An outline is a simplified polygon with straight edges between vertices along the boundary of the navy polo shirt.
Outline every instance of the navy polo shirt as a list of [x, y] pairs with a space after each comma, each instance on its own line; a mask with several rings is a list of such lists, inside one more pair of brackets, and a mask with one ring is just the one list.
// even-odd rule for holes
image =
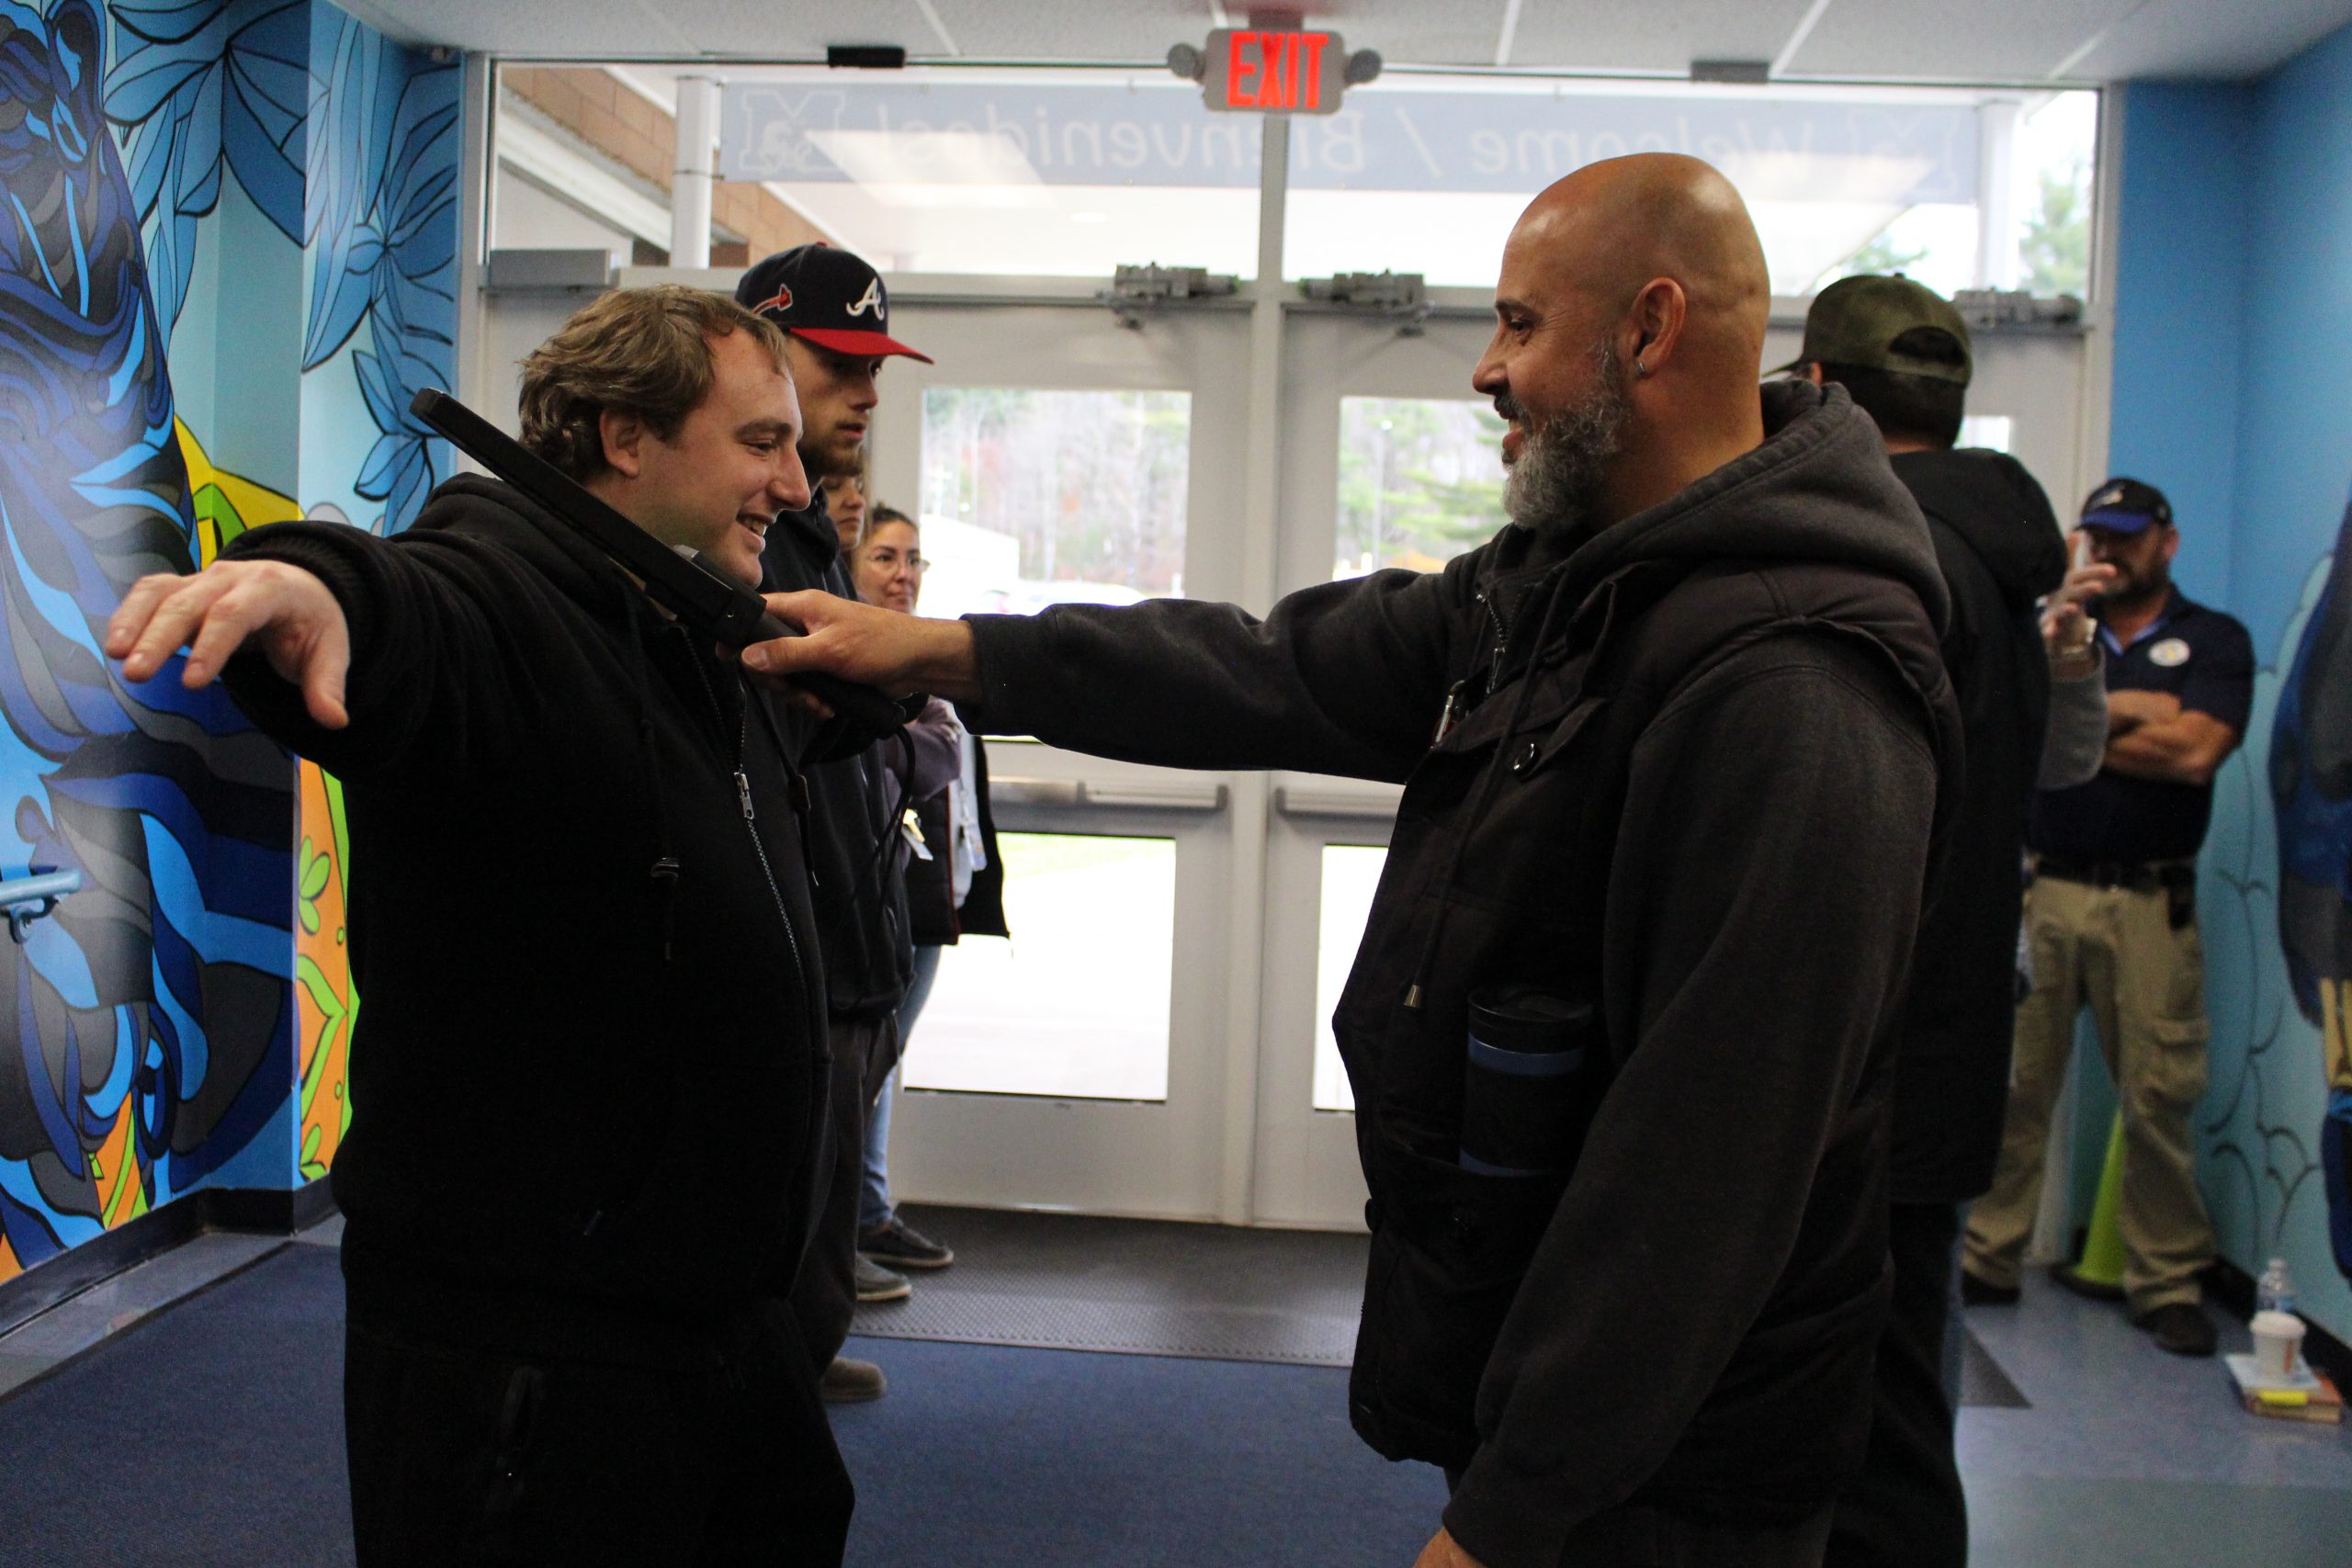
[[[2104, 768], [2091, 782], [2071, 789], [2036, 794], [2026, 841], [2035, 851], [2075, 862], [2130, 863], [2192, 858], [2200, 848], [2210, 818], [2212, 787], [2135, 777]], [[2176, 694], [2184, 711], [2205, 713], [2245, 737], [2250, 712], [2255, 665], [2250, 636], [2235, 618], [2188, 601], [2175, 586], [2160, 615], [2126, 648], [2101, 624], [2098, 634], [2106, 645], [2106, 683], [2109, 690], [2152, 690]]]

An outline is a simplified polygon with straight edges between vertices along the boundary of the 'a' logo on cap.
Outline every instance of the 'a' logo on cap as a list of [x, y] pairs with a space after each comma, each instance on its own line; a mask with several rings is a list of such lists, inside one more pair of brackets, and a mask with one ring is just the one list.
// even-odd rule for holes
[[2102, 508], [2119, 505], [2125, 499], [2125, 491], [2120, 487], [2111, 487], [2093, 497], [2092, 508]]
[[886, 321], [886, 313], [880, 291], [881, 286], [878, 278], [870, 279], [861, 297], [847, 308], [847, 313], [855, 316], [871, 311], [878, 324]]
[[750, 307], [756, 313], [764, 312], [772, 310], [781, 311], [790, 310], [794, 299], [789, 288], [780, 285], [775, 294]]

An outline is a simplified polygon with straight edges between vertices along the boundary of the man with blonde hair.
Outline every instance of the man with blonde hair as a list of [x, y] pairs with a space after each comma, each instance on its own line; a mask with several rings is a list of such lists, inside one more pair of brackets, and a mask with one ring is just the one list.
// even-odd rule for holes
[[[198, 575], [141, 579], [107, 628], [126, 679], [220, 680], [262, 728], [344, 781], [356, 864], [348, 930], [362, 1011], [353, 1038], [352, 1128], [334, 1169], [348, 1301], [345, 1401], [355, 1537], [359, 1562], [838, 1563], [852, 1499], [786, 1297], [808, 1239], [828, 1082], [821, 980], [792, 802], [795, 757], [767, 698], [565, 524], [499, 480], [462, 475], [439, 488], [413, 528], [389, 541], [351, 527], [290, 523], [246, 533]], [[669, 287], [603, 296], [525, 361], [523, 442], [650, 534], [753, 586], [769, 523], [809, 498], [796, 446], [800, 417], [775, 329], [718, 295]], [[707, 1119], [713, 1101], [761, 1105], [762, 1143]]]

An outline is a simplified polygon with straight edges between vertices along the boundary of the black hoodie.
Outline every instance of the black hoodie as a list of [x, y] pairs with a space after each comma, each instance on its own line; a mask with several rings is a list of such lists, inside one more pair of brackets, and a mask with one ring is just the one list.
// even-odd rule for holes
[[829, 1056], [788, 767], [764, 705], [733, 668], [659, 613], [608, 560], [503, 483], [463, 476], [438, 488], [414, 526], [390, 542], [349, 526], [286, 523], [242, 535], [223, 558], [279, 559], [310, 570], [336, 594], [352, 631], [347, 729], [322, 731], [257, 654], [232, 661], [229, 689], [263, 729], [343, 780], [352, 846], [349, 946], [360, 1004], [351, 1054], [352, 1125], [331, 1178], [347, 1224], [343, 1256], [353, 1315], [468, 1343], [597, 1359], [693, 1363], [713, 1315], [788, 1287], [804, 1245]]
[[[1232, 607], [1164, 601], [1125, 609], [1060, 606], [1031, 619], [972, 617], [988, 724], [1080, 749], [1170, 765], [1287, 767], [1407, 782], [1385, 874], [1335, 1025], [1355, 1092], [1374, 1243], [1351, 1398], [1356, 1427], [1380, 1451], [1464, 1468], [1445, 1519], [1464, 1548], [1495, 1568], [1551, 1568], [1577, 1523], [1629, 1498], [1743, 1519], [1797, 1519], [1826, 1505], [1859, 1461], [1885, 1288], [1885, 1114], [1892, 1043], [1940, 802], [1939, 781], [1960, 766], [1957, 722], [1934, 641], [1947, 599], [1923, 521], [1889, 468], [1875, 428], [1838, 389], [1766, 388], [1767, 443], [1660, 505], [1583, 542], [1510, 529], [1433, 576], [1391, 571], [1293, 593], [1261, 622]], [[1606, 1070], [1555, 1135], [1567, 1178], [1481, 1176], [1459, 1162], [1468, 994], [1498, 983], [1534, 984], [1597, 1005]]]
[[[843, 1020], [874, 1020], [894, 1014], [907, 994], [913, 974], [912, 941], [904, 879], [905, 840], [897, 827], [900, 812], [914, 802], [882, 750], [907, 744], [903, 730], [877, 740], [843, 731], [815, 736], [806, 775], [811, 797], [809, 854], [831, 1014]], [[819, 495], [803, 511], [780, 513], [772, 525], [763, 558], [765, 592], [825, 591], [844, 598], [855, 597], [840, 559], [839, 534]]]
[[2020, 854], [2046, 729], [2051, 683], [2035, 602], [2059, 586], [2067, 567], [2064, 537], [2045, 493], [2014, 458], [1986, 450], [1897, 453], [1891, 464], [1924, 511], [1953, 608], [1940, 644], [1962, 716], [1968, 768], [1939, 896], [1925, 919], [1896, 1068], [1891, 1182], [1896, 1201], [1952, 1204], [1974, 1198], [1990, 1187], [2007, 1103], [2016, 993], [2016, 940], [2021, 908]]

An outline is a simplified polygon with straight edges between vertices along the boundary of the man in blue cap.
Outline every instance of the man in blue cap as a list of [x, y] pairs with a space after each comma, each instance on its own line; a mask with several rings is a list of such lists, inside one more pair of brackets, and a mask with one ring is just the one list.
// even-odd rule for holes
[[2128, 1300], [2133, 1322], [2176, 1355], [2211, 1356], [2217, 1333], [2201, 1308], [2198, 1273], [2214, 1258], [2214, 1239], [2196, 1181], [2190, 1112], [2207, 1087], [2207, 1028], [2195, 908], [2196, 859], [2209, 823], [2214, 774], [2245, 733], [2255, 666], [2249, 635], [2236, 619], [2189, 601], [2169, 577], [2179, 540], [2169, 502], [2153, 485], [2118, 477], [2096, 489], [2080, 518], [2091, 557], [2114, 568], [2116, 580], [2097, 608], [2108, 660], [2109, 737], [2102, 769], [2089, 783], [2037, 795], [2026, 839], [2036, 862], [2025, 915], [2035, 988], [2018, 1011], [2011, 1091], [1994, 1186], [1971, 1210], [1963, 1261], [1963, 1296], [1976, 1305], [2013, 1302], [2039, 1200], [2043, 1150], [2052, 1105], [2063, 1087], [2079, 1008], [2089, 1004], [2121, 1106], [2125, 1146], [2119, 1224], [2127, 1259], [2121, 1288], [2089, 1280], [2062, 1263], [2057, 1282], [2094, 1298]]

